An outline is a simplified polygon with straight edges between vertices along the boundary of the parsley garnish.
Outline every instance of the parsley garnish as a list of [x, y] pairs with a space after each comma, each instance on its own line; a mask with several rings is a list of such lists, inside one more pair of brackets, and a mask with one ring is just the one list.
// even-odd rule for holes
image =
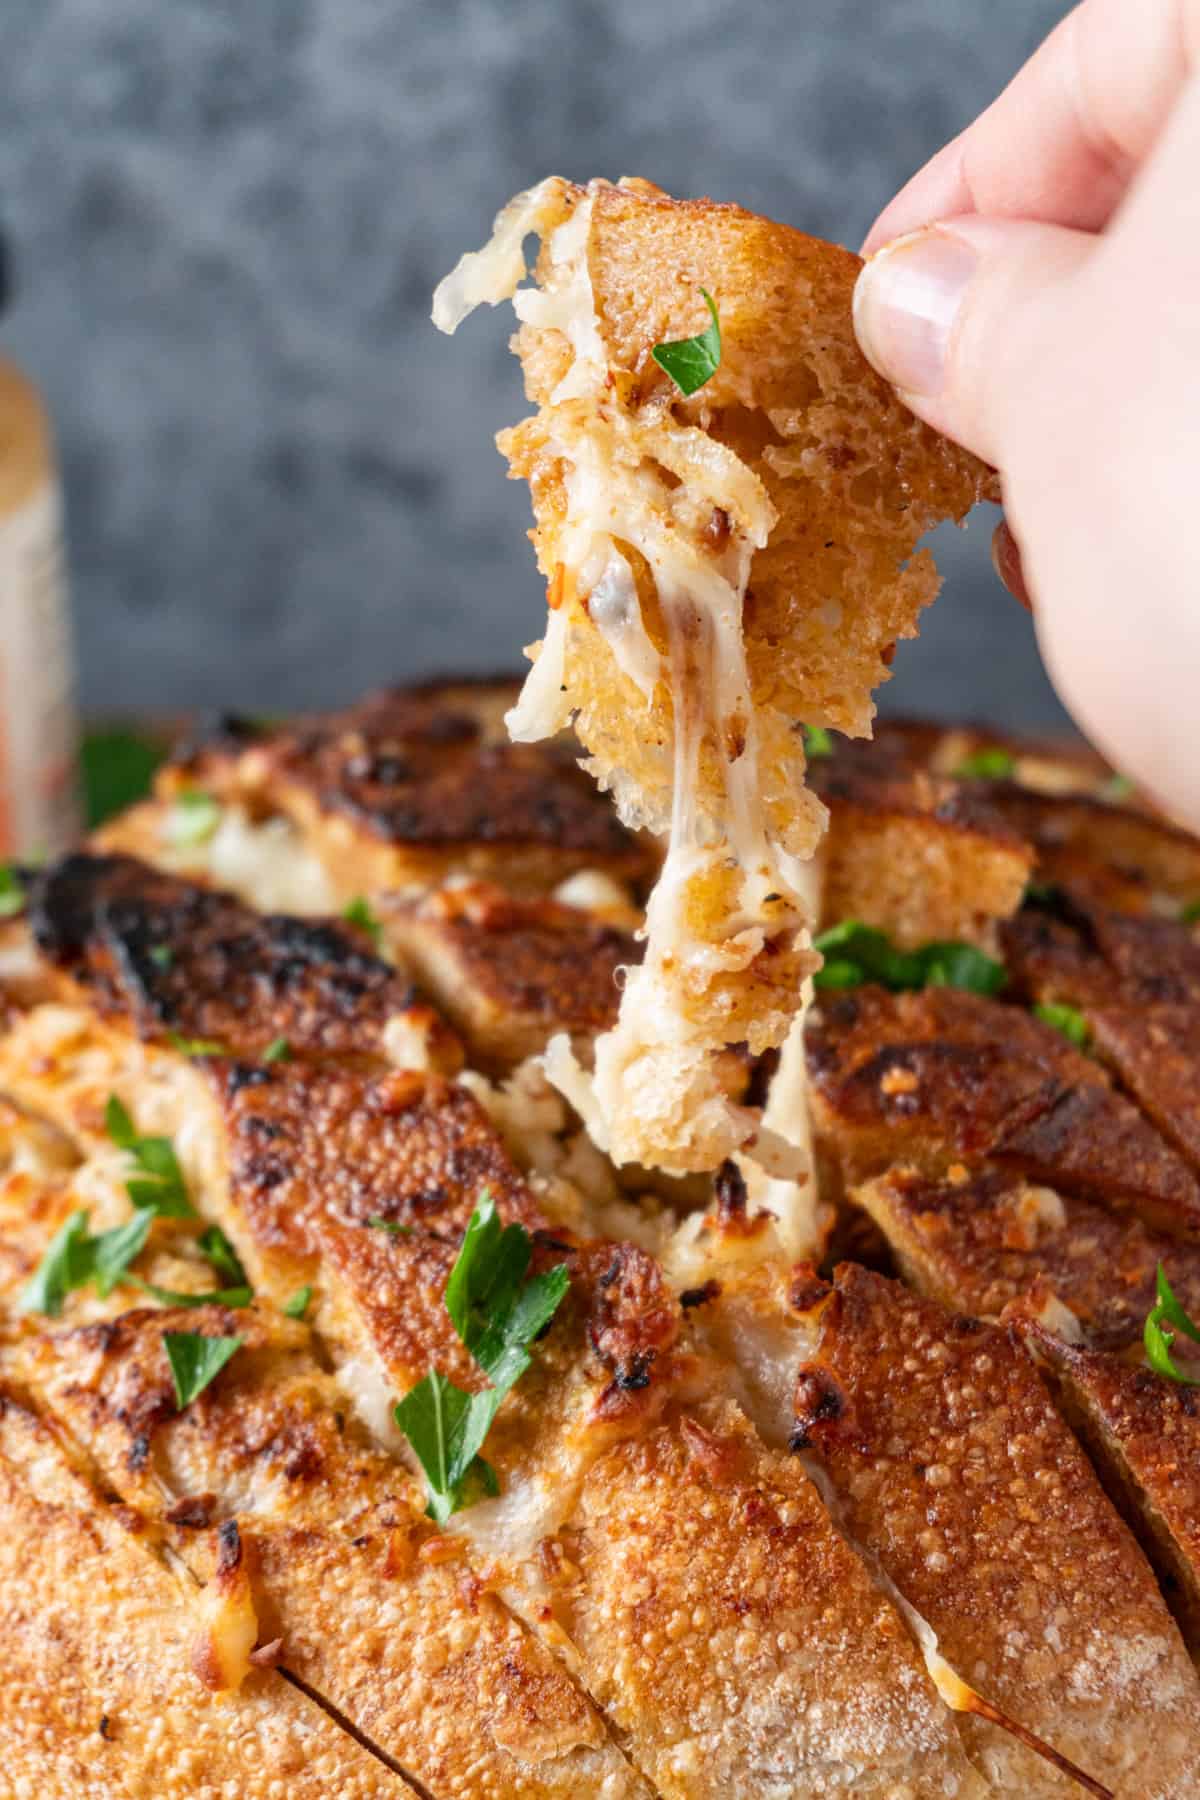
[[977, 779], [998, 780], [1012, 777], [1017, 763], [1012, 753], [1000, 747], [983, 748], [967, 757], [952, 771], [954, 777], [960, 779]]
[[294, 1319], [303, 1319], [311, 1300], [313, 1290], [311, 1285], [306, 1284], [295, 1292], [283, 1305], [282, 1310], [285, 1315]]
[[1134, 784], [1128, 776], [1120, 773], [1113, 773], [1105, 782], [1101, 791], [1101, 797], [1113, 802], [1120, 802], [1132, 796], [1134, 789]]
[[359, 895], [352, 899], [343, 911], [342, 916], [345, 921], [366, 931], [377, 948], [381, 945], [383, 928], [365, 896]]
[[1037, 1018], [1058, 1031], [1071, 1042], [1081, 1049], [1086, 1048], [1090, 1038], [1090, 1029], [1084, 1014], [1078, 1009], [1069, 1005], [1057, 1003], [1041, 1003], [1033, 1006], [1032, 1011]]
[[171, 1031], [168, 1035], [172, 1047], [188, 1058], [198, 1058], [230, 1055], [227, 1047], [215, 1040], [199, 1038], [189, 1038]]
[[1200, 919], [1200, 899], [1195, 899], [1183, 905], [1178, 916], [1180, 922], [1189, 925]]
[[668, 375], [685, 396], [691, 396], [709, 381], [720, 365], [722, 350], [720, 325], [716, 305], [708, 291], [700, 287], [711, 321], [703, 332], [693, 337], [661, 343], [653, 346], [651, 353], [654, 360]]
[[197, 1242], [197, 1246], [206, 1259], [221, 1274], [227, 1277], [231, 1285], [238, 1287], [248, 1285], [245, 1270], [232, 1244], [219, 1226], [214, 1225], [206, 1228], [201, 1234]]
[[804, 725], [803, 732], [807, 757], [810, 761], [831, 756], [834, 748], [832, 739], [827, 729], [818, 726]]
[[278, 1036], [269, 1044], [263, 1052], [261, 1061], [266, 1064], [291, 1061], [292, 1054], [289, 1040], [284, 1036]]
[[483, 1492], [498, 1493], [496, 1474], [478, 1454], [502, 1402], [531, 1364], [530, 1346], [551, 1320], [566, 1292], [570, 1279], [563, 1264], [530, 1279], [527, 1272], [532, 1250], [530, 1235], [519, 1223], [501, 1227], [491, 1195], [485, 1193], [474, 1211], [445, 1290], [445, 1305], [459, 1336], [492, 1385], [473, 1395], [458, 1388], [437, 1370], [430, 1371], [394, 1409], [395, 1419], [421, 1464], [429, 1484], [428, 1514], [440, 1524]]
[[210, 1336], [189, 1332], [183, 1333], [165, 1332], [162, 1340], [173, 1378], [177, 1407], [180, 1412], [205, 1389], [246, 1340], [242, 1337]]
[[193, 1307], [215, 1304], [237, 1309], [249, 1306], [253, 1298], [252, 1289], [246, 1284], [215, 1290], [197, 1292], [168, 1289], [152, 1284], [135, 1275], [129, 1275], [129, 1282], [151, 1296], [165, 1306], [176, 1307]]
[[157, 1136], [138, 1136], [127, 1110], [117, 1096], [110, 1095], [107, 1105], [105, 1119], [108, 1136], [115, 1145], [131, 1154], [140, 1177], [126, 1181], [126, 1191], [134, 1205], [164, 1217], [192, 1217], [194, 1213], [173, 1147], [168, 1138]]
[[0, 919], [14, 917], [24, 910], [26, 900], [24, 884], [16, 867], [10, 862], [2, 862], [0, 866]]
[[818, 988], [847, 988], [874, 981], [894, 991], [915, 990], [930, 986], [950, 986], [988, 995], [998, 992], [1008, 979], [1003, 965], [968, 943], [951, 941], [930, 943], [911, 953], [897, 950], [882, 931], [851, 919], [843, 921], [816, 937], [814, 947], [827, 959], [813, 979]]
[[[1200, 1330], [1174, 1295], [1160, 1262], [1156, 1276], [1157, 1301], [1146, 1319], [1143, 1335], [1147, 1361], [1156, 1372], [1182, 1385], [1200, 1386], [1200, 1380], [1185, 1375], [1175, 1364], [1170, 1354], [1177, 1332], [1200, 1344]], [[1172, 1330], [1163, 1321], [1169, 1321]]]
[[66, 1294], [93, 1280], [99, 1295], [106, 1298], [144, 1247], [155, 1214], [145, 1209], [121, 1225], [92, 1237], [87, 1230], [89, 1215], [85, 1209], [74, 1212], [55, 1235], [21, 1297], [21, 1310], [59, 1317]]
[[407, 1237], [413, 1235], [414, 1228], [410, 1225], [387, 1219], [379, 1215], [371, 1215], [367, 1221], [368, 1227], [393, 1235]]
[[180, 848], [197, 846], [206, 842], [214, 835], [221, 820], [221, 806], [212, 795], [201, 789], [183, 789], [175, 796], [167, 821], [167, 838], [172, 845]]
[[148, 952], [149, 957], [156, 967], [165, 972], [170, 970], [174, 961], [174, 951], [171, 945], [165, 944], [151, 946]]
[[91, 1270], [90, 1258], [85, 1251], [88, 1213], [82, 1209], [72, 1214], [54, 1235], [35, 1273], [23, 1291], [20, 1308], [26, 1312], [37, 1312], [56, 1318], [61, 1312], [64, 1298], [69, 1291], [89, 1279]]

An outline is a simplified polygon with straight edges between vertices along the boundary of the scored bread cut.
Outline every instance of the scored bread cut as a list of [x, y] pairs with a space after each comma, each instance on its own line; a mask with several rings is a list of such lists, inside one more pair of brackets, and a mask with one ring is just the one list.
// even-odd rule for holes
[[[573, 721], [591, 769], [628, 824], [670, 834], [666, 865], [648, 908], [646, 959], [627, 974], [617, 1026], [597, 1040], [591, 1072], [580, 1069], [565, 1038], [553, 1045], [546, 1067], [614, 1157], [683, 1172], [713, 1167], [740, 1147], [785, 1173], [800, 1161], [729, 1088], [727, 1048], [744, 1042], [755, 1055], [782, 1042], [800, 1008], [804, 979], [819, 963], [807, 939], [816, 908], [815, 878], [806, 867], [824, 831], [825, 807], [804, 788], [804, 723], [867, 735], [892, 645], [913, 634], [939, 583], [921, 535], [994, 491], [988, 469], [914, 419], [864, 360], [852, 334], [851, 301], [859, 260], [846, 251], [728, 205], [672, 199], [645, 181], [574, 185], [552, 176], [506, 207], [485, 250], [465, 256], [435, 295], [434, 322], [451, 331], [476, 304], [512, 297], [521, 324], [514, 343], [536, 413], [498, 439], [514, 475], [530, 482], [539, 567], [549, 583], [549, 626], [508, 726], [517, 739], [548, 737]], [[720, 362], [702, 388], [687, 397], [651, 354], [706, 327], [708, 293], [719, 317]], [[535, 287], [522, 287], [528, 234], [541, 237]]]

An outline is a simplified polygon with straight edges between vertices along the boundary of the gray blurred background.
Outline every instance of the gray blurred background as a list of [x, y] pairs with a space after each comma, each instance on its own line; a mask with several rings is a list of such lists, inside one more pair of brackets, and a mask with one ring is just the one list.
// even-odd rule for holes
[[[506, 482], [491, 436], [523, 407], [505, 316], [477, 314], [451, 343], [429, 325], [429, 293], [463, 248], [477, 246], [502, 201], [545, 173], [647, 175], [678, 194], [722, 197], [854, 246], [897, 185], [990, 99], [1065, 9], [1054, 0], [430, 0], [3, 0], [0, 9], [0, 218], [14, 240], [18, 297], [0, 338], [42, 384], [55, 417], [64, 465], [84, 702], [93, 713], [222, 704], [269, 711], [335, 700], [373, 682], [441, 669], [510, 667], [544, 615], [523, 489]], [[935, 543], [947, 585], [919, 644], [900, 648], [887, 706], [1042, 726], [1060, 721], [1025, 618], [995, 582], [987, 555], [990, 516]]]

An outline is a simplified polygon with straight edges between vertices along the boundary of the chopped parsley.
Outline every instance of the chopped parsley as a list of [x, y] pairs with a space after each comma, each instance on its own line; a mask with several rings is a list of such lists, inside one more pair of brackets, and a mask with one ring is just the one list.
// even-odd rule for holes
[[693, 337], [661, 343], [653, 346], [651, 353], [654, 360], [667, 374], [685, 396], [691, 396], [707, 383], [715, 373], [721, 362], [722, 348], [720, 324], [716, 305], [708, 291], [701, 286], [700, 291], [710, 316], [710, 323], [703, 332]]
[[304, 1318], [312, 1297], [313, 1290], [311, 1285], [306, 1284], [289, 1297], [283, 1305], [282, 1310], [285, 1315], [291, 1318], [300, 1320]]
[[383, 927], [365, 896], [359, 895], [352, 899], [343, 911], [342, 916], [345, 921], [362, 929], [368, 933], [377, 949], [382, 941]]
[[0, 919], [15, 917], [23, 911], [26, 901], [24, 882], [16, 866], [10, 862], [0, 862]]
[[413, 1235], [414, 1228], [410, 1225], [387, 1219], [380, 1215], [371, 1215], [367, 1220], [367, 1227], [393, 1235], [407, 1237]]
[[1090, 1039], [1090, 1028], [1084, 1015], [1080, 1010], [1067, 1004], [1055, 1003], [1038, 1003], [1031, 1008], [1035, 1017], [1056, 1030], [1080, 1049], [1085, 1049]]
[[21, 1310], [59, 1317], [66, 1294], [93, 1281], [99, 1295], [105, 1298], [120, 1281], [145, 1244], [155, 1214], [148, 1210], [140, 1211], [122, 1225], [93, 1236], [88, 1231], [89, 1213], [79, 1209], [66, 1220], [50, 1243], [36, 1271], [21, 1296]]
[[532, 1278], [527, 1273], [533, 1247], [529, 1233], [519, 1224], [501, 1226], [492, 1197], [485, 1192], [472, 1216], [445, 1290], [445, 1304], [458, 1335], [492, 1385], [474, 1395], [462, 1391], [435, 1369], [425, 1376], [394, 1409], [394, 1416], [424, 1470], [429, 1486], [428, 1513], [440, 1524], [481, 1495], [499, 1492], [495, 1473], [479, 1454], [501, 1403], [531, 1364], [530, 1347], [549, 1323], [564, 1298], [570, 1280], [563, 1264]]
[[162, 1339], [173, 1379], [177, 1408], [181, 1412], [205, 1389], [245, 1342], [242, 1336], [208, 1336], [191, 1332], [165, 1332]]
[[211, 1225], [204, 1230], [197, 1241], [197, 1247], [208, 1262], [235, 1287], [248, 1285], [245, 1270], [232, 1244], [219, 1226]]
[[189, 1038], [172, 1031], [168, 1034], [171, 1045], [180, 1053], [189, 1058], [196, 1058], [226, 1056], [230, 1054], [226, 1046], [215, 1040], [199, 1038]]
[[196, 1292], [167, 1289], [148, 1282], [134, 1274], [126, 1278], [134, 1285], [164, 1305], [171, 1307], [195, 1307], [213, 1304], [239, 1309], [250, 1305], [253, 1297], [252, 1290], [248, 1285], [240, 1285], [221, 1289]]
[[896, 949], [882, 931], [853, 919], [842, 921], [817, 937], [814, 946], [825, 958], [824, 966], [814, 975], [814, 986], [829, 989], [853, 987], [870, 982], [878, 983], [896, 992], [934, 986], [955, 987], [986, 995], [996, 994], [1005, 984], [1007, 975], [1003, 965], [973, 946], [959, 941], [932, 942], [911, 953]]
[[151, 946], [148, 952], [149, 958], [159, 970], [166, 972], [172, 968], [174, 961], [174, 951], [171, 945], [165, 944]]
[[1009, 778], [1015, 773], [1016, 761], [1012, 753], [998, 746], [980, 749], [966, 757], [952, 772], [954, 777], [960, 779], [974, 779], [997, 780]]
[[831, 757], [834, 747], [829, 731], [822, 727], [809, 725], [804, 725], [803, 732], [807, 757], [811, 761], [817, 759]]
[[1185, 1386], [1200, 1386], [1200, 1381], [1183, 1373], [1174, 1362], [1170, 1352], [1178, 1332], [1200, 1344], [1200, 1327], [1191, 1318], [1173, 1293], [1161, 1262], [1157, 1267], [1156, 1281], [1157, 1299], [1146, 1320], [1143, 1334], [1146, 1357], [1151, 1368], [1161, 1375]]
[[166, 823], [166, 835], [170, 844], [178, 848], [195, 847], [205, 843], [215, 834], [221, 819], [221, 806], [212, 795], [201, 789], [182, 789], [174, 798]]
[[293, 1058], [289, 1040], [284, 1036], [276, 1036], [263, 1052], [261, 1061], [266, 1064], [272, 1064], [278, 1062], [288, 1062]]
[[164, 1136], [138, 1136], [128, 1111], [116, 1095], [109, 1095], [105, 1118], [108, 1136], [113, 1143], [131, 1156], [139, 1175], [126, 1181], [126, 1190], [135, 1207], [147, 1208], [154, 1214], [165, 1217], [193, 1217], [194, 1212], [171, 1141]]
[[1183, 905], [1178, 916], [1180, 922], [1189, 925], [1200, 919], [1200, 899], [1195, 899]]
[[1131, 797], [1134, 792], [1134, 784], [1128, 776], [1120, 773], [1112, 773], [1105, 782], [1101, 791], [1101, 797], [1109, 801], [1119, 803]]

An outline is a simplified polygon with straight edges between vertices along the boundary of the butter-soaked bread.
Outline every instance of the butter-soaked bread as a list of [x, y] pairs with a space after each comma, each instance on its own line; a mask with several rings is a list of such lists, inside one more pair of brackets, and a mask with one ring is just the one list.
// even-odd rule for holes
[[[617, 1027], [597, 1041], [589, 1128], [616, 1158], [682, 1171], [714, 1167], [741, 1146], [768, 1147], [751, 1110], [734, 1104], [717, 1076], [718, 1058], [739, 1041], [757, 1054], [784, 1041], [817, 960], [807, 943], [816, 908], [804, 869], [824, 830], [825, 808], [804, 786], [804, 722], [867, 734], [890, 645], [911, 635], [938, 582], [918, 538], [944, 517], [960, 518], [991, 485], [986, 467], [919, 424], [867, 365], [853, 338], [852, 294], [859, 261], [847, 252], [725, 204], [675, 201], [645, 182], [569, 184], [553, 176], [509, 205], [485, 251], [465, 257], [435, 296], [434, 321], [451, 330], [474, 305], [512, 296], [521, 327], [514, 342], [537, 413], [498, 439], [514, 473], [531, 484], [538, 562], [549, 583], [549, 627], [509, 726], [516, 738], [545, 738], [573, 721], [594, 776], [613, 793], [624, 823], [671, 834], [666, 866], [647, 913], [647, 957], [627, 981]], [[675, 381], [654, 354], [708, 326], [701, 385]], [[562, 1045], [547, 1067], [578, 1103], [585, 1097]], [[541, 237], [535, 286], [521, 288], [528, 234]]]
[[[938, 580], [930, 553], [915, 548], [925, 532], [992, 493], [992, 477], [981, 463], [916, 420], [864, 360], [852, 332], [851, 299], [860, 260], [848, 251], [727, 204], [673, 200], [646, 182], [594, 182], [585, 189], [552, 182], [526, 226], [544, 237], [535, 274], [546, 304], [517, 306], [524, 319], [515, 343], [538, 414], [500, 439], [514, 471], [532, 484], [539, 564], [568, 619], [564, 697], [599, 776], [622, 796], [635, 789], [648, 819], [663, 829], [670, 814], [673, 728], [660, 563], [691, 533], [678, 508], [695, 506], [714, 564], [740, 529], [765, 540], [752, 548], [742, 621], [750, 695], [765, 742], [759, 768], [778, 835], [802, 851], [814, 810], [803, 808], [793, 786], [804, 765], [798, 720], [866, 735], [873, 717], [872, 690], [888, 677], [885, 654], [897, 639], [916, 635], [918, 614], [936, 595]], [[649, 694], [615, 637], [629, 638], [613, 576], [603, 583], [600, 619], [586, 589], [571, 593], [557, 571], [573, 563], [571, 538], [592, 498], [577, 472], [577, 446], [589, 405], [578, 370], [583, 360], [600, 355], [627, 431], [612, 448], [620, 476], [653, 484], [646, 500], [654, 542], [638, 541], [638, 519], [612, 519], [610, 533], [632, 564], [644, 627], [661, 666]], [[653, 346], [687, 337], [708, 325], [702, 287], [712, 295], [720, 318], [721, 361], [708, 382], [689, 399], [652, 358]], [[554, 234], [586, 208], [586, 235]], [[710, 780], [720, 781], [721, 748], [709, 743]]]

